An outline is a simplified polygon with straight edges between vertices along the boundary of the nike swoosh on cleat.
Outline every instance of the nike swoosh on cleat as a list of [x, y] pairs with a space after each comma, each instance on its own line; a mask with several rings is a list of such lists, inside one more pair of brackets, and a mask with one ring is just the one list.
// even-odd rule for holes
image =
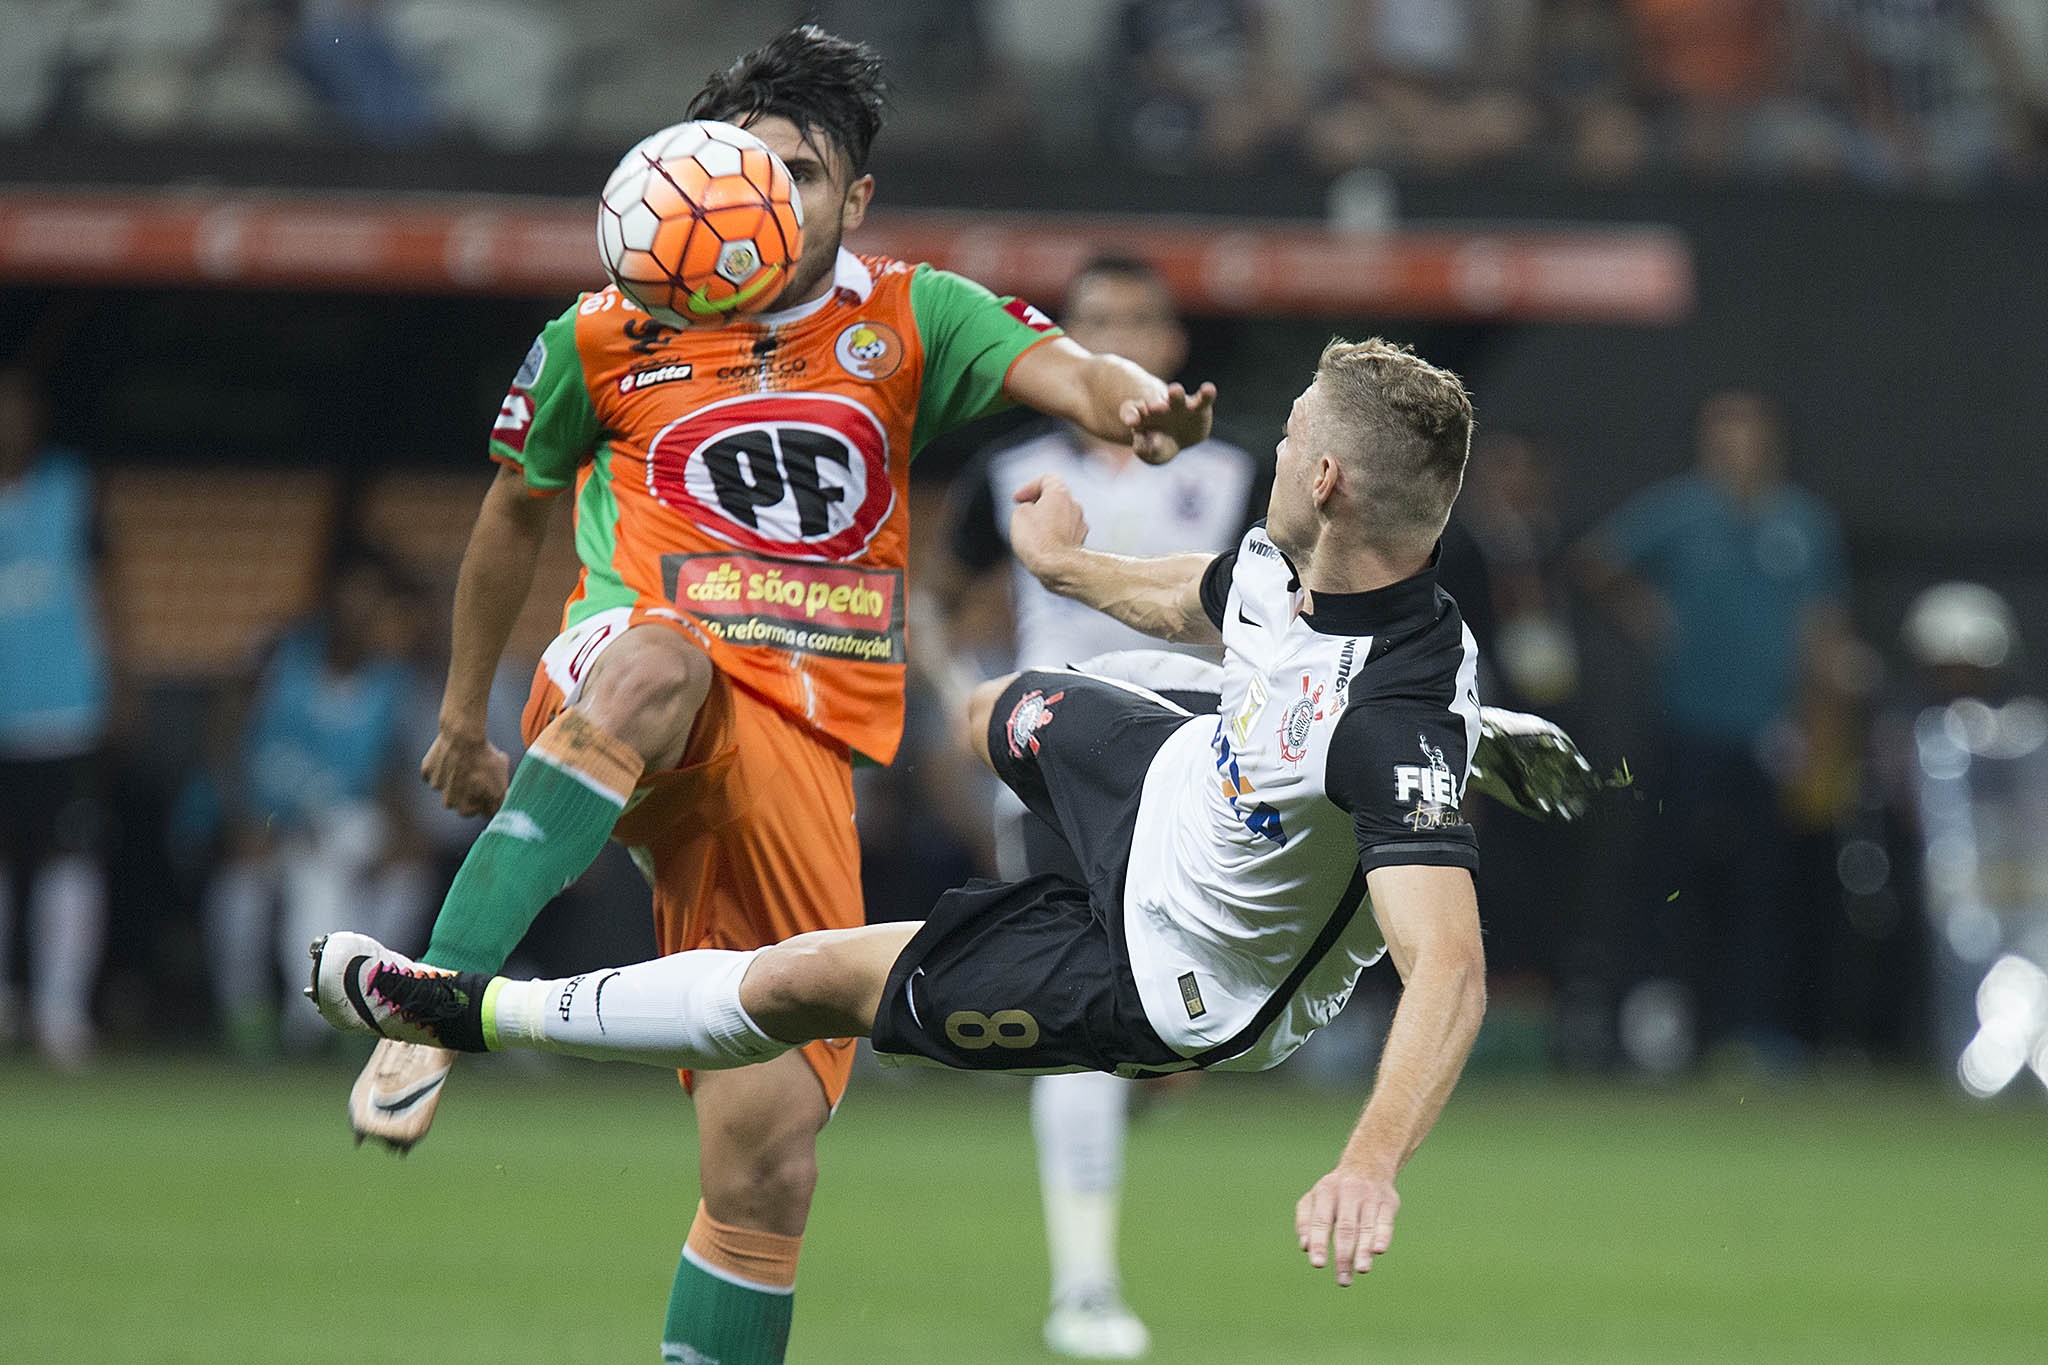
[[382, 1098], [373, 1093], [370, 1098], [371, 1106], [382, 1112], [395, 1115], [411, 1108], [430, 1096], [441, 1087], [446, 1078], [446, 1072], [421, 1082], [391, 1099]]
[[366, 1024], [380, 1036], [386, 1036], [378, 1023], [375, 1015], [362, 993], [358, 978], [359, 968], [371, 958], [366, 954], [359, 954], [349, 962], [344, 974], [344, 991], [349, 1002]]

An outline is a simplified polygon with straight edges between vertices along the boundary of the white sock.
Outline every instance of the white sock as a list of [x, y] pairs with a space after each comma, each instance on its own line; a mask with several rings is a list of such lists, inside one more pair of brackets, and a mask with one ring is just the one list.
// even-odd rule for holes
[[71, 855], [48, 860], [35, 878], [30, 895], [30, 924], [33, 977], [32, 993], [38, 1039], [59, 1051], [90, 1046], [90, 1002], [102, 955], [106, 931], [107, 909], [105, 877], [99, 865], [86, 857]]
[[695, 1070], [729, 1069], [768, 1060], [794, 1046], [772, 1038], [756, 1025], [739, 1002], [740, 982], [756, 953], [721, 950], [693, 950], [620, 968], [609, 968], [563, 979], [501, 982], [492, 998], [487, 1036], [495, 1048], [520, 1047], [599, 1060], [616, 1060]]
[[1037, 1145], [1052, 1278], [1052, 1298], [1057, 1302], [1079, 1294], [1116, 1290], [1119, 1280], [1115, 1262], [1129, 1082], [1101, 1072], [1037, 1077], [1032, 1088], [1032, 1121]]
[[205, 893], [204, 916], [216, 999], [223, 1012], [230, 1015], [268, 1000], [270, 963], [268, 951], [274, 895], [274, 866], [265, 860], [247, 859], [225, 862], [219, 867]]

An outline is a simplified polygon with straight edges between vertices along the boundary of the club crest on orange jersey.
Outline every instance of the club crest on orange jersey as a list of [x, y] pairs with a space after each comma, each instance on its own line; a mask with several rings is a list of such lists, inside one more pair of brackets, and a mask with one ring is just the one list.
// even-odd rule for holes
[[847, 327], [837, 337], [834, 348], [835, 356], [842, 368], [855, 377], [871, 381], [881, 381], [893, 376], [902, 364], [904, 348], [900, 335], [888, 323], [864, 319]]

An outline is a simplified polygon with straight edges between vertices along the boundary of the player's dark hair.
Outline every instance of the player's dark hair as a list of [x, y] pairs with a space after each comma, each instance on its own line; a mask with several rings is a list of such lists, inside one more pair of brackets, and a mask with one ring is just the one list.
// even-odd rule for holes
[[1104, 252], [1092, 257], [1078, 269], [1068, 281], [1062, 305], [1062, 313], [1070, 311], [1076, 294], [1082, 285], [1091, 280], [1104, 277], [1139, 281], [1166, 289], [1166, 280], [1154, 264], [1140, 257], [1124, 253]]
[[786, 117], [807, 138], [815, 129], [849, 159], [854, 175], [864, 174], [874, 140], [882, 125], [887, 99], [880, 54], [869, 45], [836, 37], [813, 24], [804, 24], [783, 33], [710, 77], [686, 109], [689, 118], [725, 121], [744, 126], [764, 117]]

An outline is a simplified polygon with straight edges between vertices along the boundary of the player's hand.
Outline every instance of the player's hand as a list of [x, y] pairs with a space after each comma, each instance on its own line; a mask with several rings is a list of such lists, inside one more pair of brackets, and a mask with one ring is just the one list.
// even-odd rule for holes
[[1010, 528], [1011, 550], [1026, 570], [1042, 580], [1055, 571], [1062, 556], [1084, 545], [1089, 529], [1081, 507], [1058, 475], [1047, 475], [1029, 482], [1013, 494], [1014, 508]]
[[1205, 383], [1191, 395], [1179, 382], [1168, 385], [1161, 396], [1152, 400], [1128, 399], [1119, 410], [1119, 419], [1132, 428], [1132, 449], [1139, 459], [1149, 464], [1161, 464], [1173, 459], [1181, 450], [1207, 439], [1212, 429], [1216, 389], [1213, 383]]
[[1297, 1204], [1296, 1225], [1299, 1244], [1313, 1267], [1334, 1266], [1335, 1282], [1341, 1287], [1351, 1284], [1354, 1274], [1369, 1273], [1375, 1257], [1388, 1251], [1400, 1200], [1392, 1180], [1373, 1176], [1342, 1164], [1319, 1180]]
[[509, 757], [483, 738], [457, 735], [441, 729], [421, 764], [422, 780], [442, 795], [445, 805], [466, 817], [496, 813], [509, 784]]

